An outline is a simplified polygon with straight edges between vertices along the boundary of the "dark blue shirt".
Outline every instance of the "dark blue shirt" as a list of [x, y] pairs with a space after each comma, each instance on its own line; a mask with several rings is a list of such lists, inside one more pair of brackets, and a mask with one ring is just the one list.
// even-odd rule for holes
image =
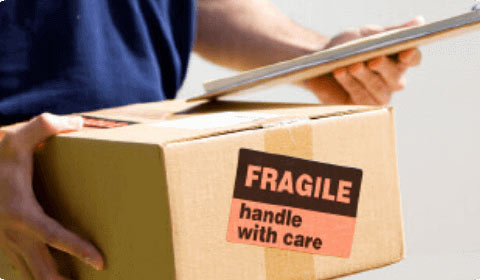
[[174, 97], [184, 78], [194, 38], [195, 11], [194, 0], [6, 0], [0, 3], [0, 124], [6, 124], [28, 119], [43, 112], [62, 114], [86, 111], [135, 103], [155, 101]]

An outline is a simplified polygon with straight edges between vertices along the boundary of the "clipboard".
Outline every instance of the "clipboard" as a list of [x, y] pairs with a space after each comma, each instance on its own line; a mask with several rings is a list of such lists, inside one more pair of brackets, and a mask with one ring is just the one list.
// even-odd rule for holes
[[330, 73], [336, 69], [384, 55], [392, 55], [404, 50], [421, 46], [430, 43], [480, 29], [480, 4], [478, 4], [469, 12], [461, 15], [419, 26], [397, 29], [352, 41], [324, 50], [307, 55], [255, 69], [243, 72], [234, 76], [211, 81], [204, 83], [205, 94], [187, 100], [191, 101], [209, 99], [242, 94], [252, 91], [285, 83], [289, 83]]

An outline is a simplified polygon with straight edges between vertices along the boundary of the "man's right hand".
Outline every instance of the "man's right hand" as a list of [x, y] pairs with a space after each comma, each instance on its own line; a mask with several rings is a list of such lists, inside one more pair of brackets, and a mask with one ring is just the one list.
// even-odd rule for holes
[[13, 130], [6, 133], [0, 143], [0, 247], [25, 279], [66, 279], [57, 272], [56, 265], [48, 250], [47, 245], [70, 254], [80, 259], [98, 270], [103, 269], [104, 263], [100, 252], [92, 245], [75, 234], [66, 229], [50, 217], [45, 214], [35, 197], [32, 184], [33, 164], [33, 153], [37, 146], [51, 136], [62, 132], [78, 130], [82, 127], [82, 118], [59, 117], [49, 114], [44, 114]]

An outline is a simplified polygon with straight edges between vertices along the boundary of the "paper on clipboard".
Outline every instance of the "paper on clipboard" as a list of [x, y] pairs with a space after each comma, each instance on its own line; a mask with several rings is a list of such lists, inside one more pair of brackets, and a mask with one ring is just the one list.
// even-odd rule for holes
[[211, 99], [221, 97], [242, 94], [260, 88], [264, 88], [310, 78], [329, 73], [336, 69], [383, 55], [391, 55], [410, 48], [416, 47], [471, 31], [480, 30], [480, 11], [473, 9], [471, 12], [443, 20], [419, 26], [405, 28], [382, 33], [352, 41], [326, 50], [319, 51], [309, 55], [303, 56], [290, 60], [243, 72], [234, 76], [208, 82], [204, 84], [205, 94], [188, 99], [192, 100]]

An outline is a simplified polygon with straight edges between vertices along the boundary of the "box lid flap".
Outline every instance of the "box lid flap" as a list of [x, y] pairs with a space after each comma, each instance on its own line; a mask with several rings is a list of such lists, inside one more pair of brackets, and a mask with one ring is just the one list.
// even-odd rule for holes
[[314, 104], [267, 103], [228, 101], [204, 102], [187, 102], [183, 100], [171, 100], [173, 101], [139, 104], [87, 113], [81, 115], [112, 120], [135, 122], [131, 125], [110, 129], [87, 129], [77, 132], [62, 135], [58, 137], [80, 138], [113, 141], [156, 144], [163, 144], [186, 141], [241, 131], [256, 129], [301, 119], [311, 119], [349, 114], [365, 111], [376, 110], [380, 108], [375, 106], [330, 106]]

